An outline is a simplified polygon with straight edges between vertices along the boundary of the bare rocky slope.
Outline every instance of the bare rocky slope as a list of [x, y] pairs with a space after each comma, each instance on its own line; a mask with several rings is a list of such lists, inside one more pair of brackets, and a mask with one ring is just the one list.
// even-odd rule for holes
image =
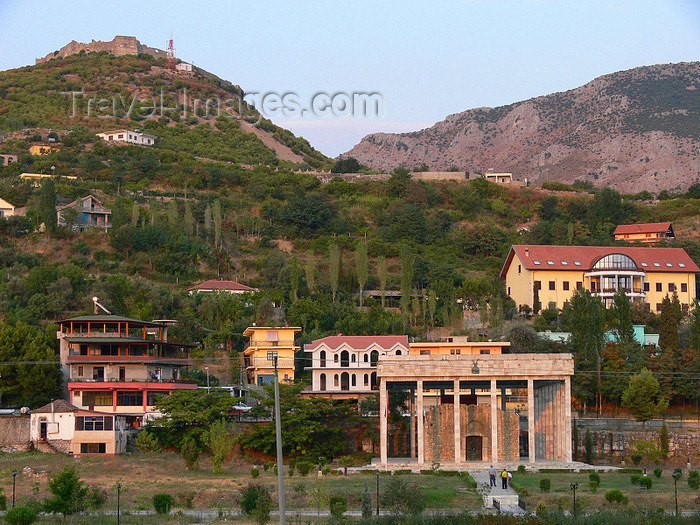
[[570, 183], [577, 179], [588, 180], [599, 186], [611, 186], [624, 192], [682, 190], [700, 179], [700, 61], [642, 67], [602, 76], [576, 89], [539, 97], [497, 108], [477, 108], [453, 115], [427, 129], [403, 134], [378, 133], [369, 135], [343, 156], [355, 157], [362, 163], [377, 169], [390, 170], [401, 166], [410, 168], [426, 163], [432, 170], [442, 170], [454, 166], [472, 172], [493, 168], [497, 171], [512, 171], [518, 179], [528, 179], [535, 182], [558, 181]]

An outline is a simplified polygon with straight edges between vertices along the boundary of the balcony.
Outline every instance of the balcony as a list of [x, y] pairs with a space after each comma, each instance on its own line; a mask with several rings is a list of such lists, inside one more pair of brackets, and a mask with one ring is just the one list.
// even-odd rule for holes
[[67, 360], [69, 364], [76, 363], [159, 363], [186, 366], [190, 366], [194, 364], [194, 360], [188, 357], [165, 357], [145, 355], [89, 355], [69, 354]]

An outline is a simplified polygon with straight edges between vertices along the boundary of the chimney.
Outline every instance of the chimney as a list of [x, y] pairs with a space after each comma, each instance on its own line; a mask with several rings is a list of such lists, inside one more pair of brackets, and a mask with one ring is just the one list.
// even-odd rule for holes
[[529, 257], [530, 253], [528, 248], [526, 248], [525, 251], [525, 257]]

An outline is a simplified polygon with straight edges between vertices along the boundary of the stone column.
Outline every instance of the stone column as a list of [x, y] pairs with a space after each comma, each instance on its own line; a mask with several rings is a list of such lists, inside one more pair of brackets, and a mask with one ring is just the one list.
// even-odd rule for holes
[[386, 467], [388, 460], [388, 453], [387, 449], [388, 441], [387, 435], [388, 429], [387, 420], [388, 396], [386, 380], [381, 379], [380, 384], [380, 404], [379, 408], [380, 414], [379, 413], [380, 421], [380, 463]]
[[528, 401], [528, 438], [529, 460], [530, 464], [535, 462], [535, 406], [534, 383], [533, 379], [527, 379]]
[[418, 463], [422, 465], [425, 461], [424, 454], [424, 418], [423, 409], [424, 411], [423, 402], [423, 380], [417, 380], [417, 395], [416, 399], [417, 411], [417, 448], [418, 446], [417, 455]]
[[460, 398], [460, 390], [459, 379], [455, 379], [454, 381], [453, 394], [453, 412], [454, 434], [454, 457], [457, 464], [461, 462], [461, 421]]
[[415, 459], [416, 455], [416, 438], [415, 434], [416, 430], [416, 413], [415, 394], [415, 390], [411, 388], [410, 393], [409, 407], [410, 413], [410, 457]]
[[563, 460], [567, 462], [572, 462], [572, 431], [571, 422], [571, 382], [570, 377], [566, 377], [564, 381], [563, 412], [563, 416], [562, 427], [564, 431], [563, 448]]
[[[497, 391], [496, 380], [491, 378], [490, 390], [491, 402], [491, 462], [494, 464], [498, 462], [498, 422]], [[502, 391], [503, 398], [505, 398], [504, 394], [505, 390]], [[504, 437], [508, 440], [508, 435]]]

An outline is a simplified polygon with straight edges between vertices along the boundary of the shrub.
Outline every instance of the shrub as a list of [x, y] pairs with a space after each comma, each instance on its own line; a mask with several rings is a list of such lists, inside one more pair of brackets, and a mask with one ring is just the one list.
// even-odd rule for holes
[[657, 478], [661, 478], [663, 473], [663, 470], [660, 468], [655, 468], [653, 472], [654, 472], [654, 476]]
[[385, 506], [390, 508], [394, 513], [417, 515], [421, 513], [425, 509], [426, 503], [426, 498], [418, 483], [409, 484], [405, 479], [399, 476], [391, 476], [383, 495]]
[[313, 468], [313, 464], [309, 461], [304, 460], [300, 460], [296, 462], [296, 468], [301, 475], [305, 476], [309, 474]]
[[258, 468], [254, 467], [252, 467], [250, 473], [253, 478], [257, 478], [260, 474], [260, 472]]
[[270, 513], [273, 507], [272, 501], [269, 493], [266, 488], [259, 492], [254, 512], [253, 510], [253, 515], [258, 525], [264, 525], [270, 521]]
[[600, 475], [596, 472], [592, 472], [590, 473], [589, 474], [589, 481], [595, 482], [595, 483], [599, 485], [601, 481]]
[[19, 506], [9, 510], [5, 516], [5, 521], [10, 525], [30, 525], [36, 521], [37, 515], [33, 509], [27, 506]]
[[546, 506], [544, 502], [545, 501], [539, 501], [536, 507], [536, 515], [540, 516], [546, 513]]
[[643, 476], [643, 477], [639, 478], [638, 484], [644, 487], [648, 490], [650, 490], [653, 484], [652, 478]]
[[524, 474], [526, 471], [526, 466], [521, 464], [517, 468], [517, 473], [522, 474]]
[[3, 490], [4, 489], [0, 488], [0, 511], [2, 511], [6, 510], [7, 506], [7, 497], [3, 494]]
[[550, 491], [551, 485], [551, 480], [548, 478], [541, 478], [539, 482], [539, 487], [542, 493], [547, 493]]
[[589, 480], [589, 488], [592, 493], [596, 493], [599, 485], [599, 483], [595, 481], [591, 480]]
[[605, 500], [611, 503], [626, 504], [628, 503], [628, 499], [621, 491], [617, 489], [609, 490], [605, 495]]
[[147, 455], [155, 454], [161, 452], [161, 448], [156, 437], [151, 433], [145, 430], [141, 430], [137, 435], [135, 441], [137, 449], [143, 454], [149, 454]]
[[584, 462], [589, 464], [593, 464], [593, 442], [592, 437], [589, 430], [586, 430], [584, 441]]
[[373, 510], [372, 507], [372, 501], [368, 486], [365, 484], [365, 489], [362, 498], [361, 502], [362, 518], [366, 520], [371, 518]]
[[696, 490], [700, 487], [700, 473], [696, 470], [691, 470], [688, 474], [688, 485], [691, 489]]
[[338, 520], [342, 518], [343, 514], [347, 511], [347, 502], [345, 497], [339, 496], [331, 496], [329, 501], [330, 507], [330, 512], [333, 517]]
[[237, 500], [244, 514], [250, 515], [254, 513], [258, 505], [260, 498], [265, 498], [266, 495], [269, 500], [269, 490], [256, 481], [255, 483], [250, 483], [240, 489]]
[[50, 477], [49, 482], [49, 489], [53, 496], [45, 501], [43, 505], [46, 512], [63, 514], [64, 517], [77, 512], [81, 512], [85, 507], [85, 500], [88, 490], [83, 482], [76, 473], [75, 467], [67, 467], [55, 475]]
[[194, 439], [188, 436], [183, 439], [180, 452], [185, 462], [186, 470], [199, 470], [199, 458], [200, 450]]
[[166, 493], [158, 493], [153, 495], [153, 505], [155, 510], [157, 514], [164, 515], [169, 514], [173, 503], [173, 499], [171, 495]]
[[93, 484], [91, 484], [87, 492], [85, 502], [87, 508], [93, 510], [100, 508], [108, 499], [108, 495], [107, 491]]
[[633, 462], [635, 465], [639, 465], [643, 459], [643, 455], [639, 452], [635, 452], [631, 454], [631, 458]]
[[634, 474], [630, 476], [630, 480], [633, 485], [637, 485], [642, 476], [638, 474]]
[[669, 435], [668, 428], [664, 420], [659, 434], [660, 446], [660, 450], [663, 457], [666, 458], [668, 457], [670, 450]]

